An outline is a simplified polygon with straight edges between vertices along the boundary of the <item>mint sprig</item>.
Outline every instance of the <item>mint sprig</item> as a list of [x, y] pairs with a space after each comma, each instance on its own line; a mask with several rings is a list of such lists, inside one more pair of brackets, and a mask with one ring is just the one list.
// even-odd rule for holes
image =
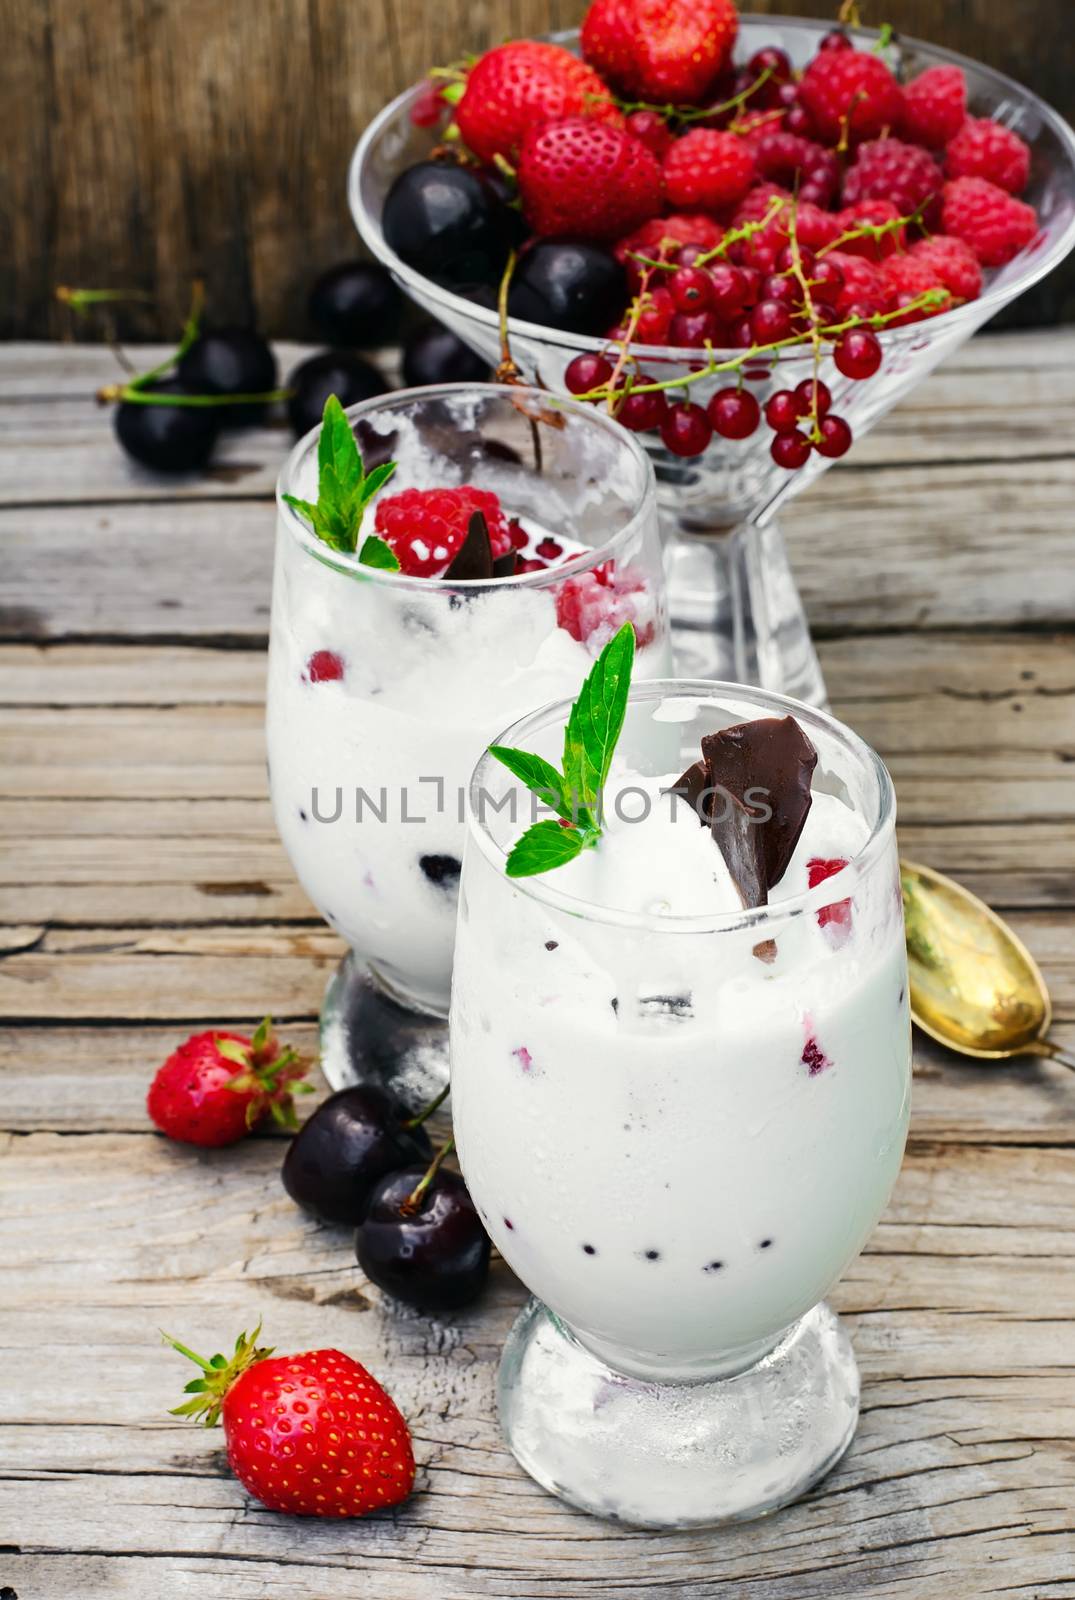
[[[394, 473], [396, 463], [385, 463], [366, 474], [354, 434], [337, 396], [331, 394], [326, 401], [318, 447], [318, 498], [316, 504], [285, 493], [283, 499], [310, 523], [316, 535], [332, 549], [349, 554], [355, 553], [366, 506]], [[357, 554], [361, 563], [384, 571], [400, 571], [399, 561], [387, 543], [375, 535], [368, 535]]]
[[514, 878], [539, 874], [563, 865], [595, 845], [602, 836], [601, 817], [602, 794], [625, 717], [635, 650], [634, 626], [627, 622], [603, 649], [571, 709], [565, 730], [562, 769], [559, 773], [547, 760], [535, 754], [505, 746], [490, 746], [490, 753], [556, 812], [560, 820], [547, 819], [531, 826], [514, 845], [506, 864], [506, 875]]

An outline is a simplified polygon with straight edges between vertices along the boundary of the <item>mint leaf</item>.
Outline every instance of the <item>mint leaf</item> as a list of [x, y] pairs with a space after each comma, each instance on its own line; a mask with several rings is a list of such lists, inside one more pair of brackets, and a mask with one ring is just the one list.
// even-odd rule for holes
[[627, 622], [602, 651], [571, 710], [565, 730], [563, 772], [559, 772], [542, 756], [494, 744], [489, 752], [572, 826], [566, 828], [551, 819], [533, 825], [517, 842], [508, 857], [505, 870], [510, 878], [528, 876], [560, 867], [597, 843], [601, 836], [597, 809], [624, 721], [634, 659], [635, 639], [633, 625]]
[[580, 805], [592, 810], [599, 803], [624, 720], [633, 664], [635, 641], [633, 625], [626, 622], [603, 650], [583, 685], [569, 716], [564, 739], [563, 771], [568, 790], [576, 795]]
[[375, 535], [369, 535], [364, 541], [358, 555], [359, 561], [364, 565], [381, 570], [396, 572], [400, 571], [400, 562], [391, 548], [384, 540]]
[[[322, 426], [318, 442], [318, 497], [316, 505], [287, 494], [283, 499], [310, 523], [316, 535], [331, 548], [352, 555], [356, 550], [365, 507], [395, 471], [395, 463], [382, 464], [366, 476], [354, 434], [337, 396], [331, 394], [325, 402]], [[364, 564], [387, 570], [398, 570], [398, 562], [383, 541], [372, 536], [364, 542], [363, 549], [369, 548], [372, 556]]]
[[564, 828], [558, 821], [547, 819], [532, 826], [516, 843], [507, 859], [506, 872], [509, 877], [516, 878], [538, 874], [563, 865], [576, 858], [589, 843], [595, 842], [591, 836], [573, 828]]
[[534, 793], [566, 820], [573, 822], [580, 820], [572, 815], [572, 797], [565, 791], [562, 776], [551, 764], [538, 755], [513, 748], [493, 745], [489, 751]]

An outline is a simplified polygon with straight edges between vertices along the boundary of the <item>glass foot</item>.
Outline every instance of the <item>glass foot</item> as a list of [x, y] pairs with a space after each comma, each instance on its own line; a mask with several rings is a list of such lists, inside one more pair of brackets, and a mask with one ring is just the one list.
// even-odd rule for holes
[[546, 1490], [597, 1516], [647, 1528], [686, 1528], [751, 1519], [798, 1499], [836, 1464], [851, 1442], [858, 1418], [860, 1379], [850, 1341], [835, 1314], [824, 1302], [813, 1309], [759, 1363], [732, 1377], [691, 1383], [652, 1382], [622, 1375], [591, 1354], [540, 1302], [532, 1300], [516, 1321], [505, 1346], [498, 1379], [501, 1429], [519, 1463]]
[[362, 1082], [376, 1081], [395, 1095], [410, 1111], [417, 1112], [434, 1098], [448, 1083], [448, 1031], [446, 1018], [412, 1008], [387, 987], [370, 966], [352, 951], [343, 960], [327, 986], [320, 1017], [321, 1070], [333, 1091]]

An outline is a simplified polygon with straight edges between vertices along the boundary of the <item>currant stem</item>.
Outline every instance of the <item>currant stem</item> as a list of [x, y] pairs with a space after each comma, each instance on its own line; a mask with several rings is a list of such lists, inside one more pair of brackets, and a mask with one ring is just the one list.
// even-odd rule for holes
[[405, 1215], [412, 1215], [418, 1211], [445, 1158], [455, 1149], [454, 1137], [450, 1137], [439, 1149], [425, 1174], [401, 1206], [401, 1212]]

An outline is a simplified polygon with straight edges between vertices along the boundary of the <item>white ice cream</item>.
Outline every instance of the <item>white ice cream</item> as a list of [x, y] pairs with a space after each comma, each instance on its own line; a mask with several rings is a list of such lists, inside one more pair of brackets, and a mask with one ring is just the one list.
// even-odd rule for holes
[[[909, 1017], [894, 844], [865, 874], [853, 867], [830, 880], [832, 911], [810, 910], [767, 927], [720, 932], [672, 931], [671, 919], [733, 911], [742, 906], [716, 843], [685, 803], [661, 794], [679, 774], [658, 779], [624, 771], [607, 799], [605, 836], [596, 849], [538, 881], [579, 901], [576, 915], [511, 882], [473, 839], [468, 845], [452, 1001], [453, 1117], [463, 1170], [494, 1241], [524, 1282], [614, 1368], [641, 1376], [679, 1378], [738, 1370], [771, 1346], [781, 1332], [823, 1297], [871, 1232], [890, 1192], [903, 1152], [909, 1104]], [[863, 818], [822, 778], [791, 866], [770, 897], [774, 905], [805, 892], [810, 859], [853, 859], [868, 840]], [[587, 915], [584, 903], [670, 919], [654, 927], [621, 926]], [[648, 821], [629, 823], [616, 818], [617, 795], [626, 817], [650, 807]]]
[[[283, 521], [278, 536], [272, 612], [267, 724], [272, 797], [279, 834], [304, 888], [323, 915], [404, 996], [434, 1011], [447, 1011], [458, 876], [465, 832], [461, 796], [483, 747], [508, 721], [550, 700], [575, 695], [605, 638], [599, 633], [581, 643], [559, 624], [552, 588], [490, 584], [455, 596], [435, 580], [401, 585], [341, 573], [309, 553]], [[653, 641], [639, 653], [639, 675], [652, 678], [668, 671], [667, 641], [656, 597], [648, 585], [631, 602], [640, 633]], [[311, 682], [310, 659], [317, 652], [331, 652], [343, 664], [340, 678]]]

